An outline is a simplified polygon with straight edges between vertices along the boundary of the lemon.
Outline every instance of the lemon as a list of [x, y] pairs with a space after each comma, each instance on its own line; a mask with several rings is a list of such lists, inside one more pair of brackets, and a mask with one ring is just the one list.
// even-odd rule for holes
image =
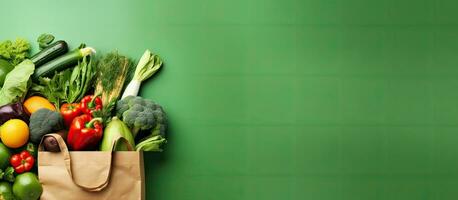
[[23, 121], [18, 119], [12, 119], [4, 123], [0, 128], [0, 136], [3, 143], [5, 145], [10, 148], [18, 148], [26, 144], [29, 138], [29, 128], [27, 124]]

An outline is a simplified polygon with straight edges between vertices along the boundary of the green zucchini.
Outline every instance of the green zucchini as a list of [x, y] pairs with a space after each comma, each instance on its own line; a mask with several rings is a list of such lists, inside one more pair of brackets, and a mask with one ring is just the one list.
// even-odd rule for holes
[[55, 58], [64, 54], [68, 52], [68, 46], [66, 42], [64, 41], [58, 41], [53, 43], [44, 49], [33, 56], [32, 56], [31, 60], [35, 65], [35, 67], [38, 67], [50, 61]]
[[36, 69], [34, 75], [33, 73], [33, 77], [36, 81], [39, 77], [48, 77], [54, 75], [55, 72], [62, 71], [70, 67], [75, 66], [78, 62], [80, 60], [84, 57], [91, 54], [92, 53], [96, 53], [94, 49], [90, 47], [86, 47], [81, 49], [76, 49], [58, 57], [55, 59], [41, 66]]

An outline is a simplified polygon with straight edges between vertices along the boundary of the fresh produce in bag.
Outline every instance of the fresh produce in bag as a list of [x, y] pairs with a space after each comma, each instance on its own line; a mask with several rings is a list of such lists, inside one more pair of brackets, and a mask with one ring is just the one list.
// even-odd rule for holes
[[[59, 152], [60, 150], [60, 148], [58, 142], [54, 137], [44, 136], [43, 141], [43, 146], [46, 151], [55, 152]], [[60, 130], [62, 131], [58, 131], [56, 134], [60, 135], [63, 138], [64, 142], [67, 138], [68, 131], [66, 130]]]
[[[63, 139], [55, 134], [50, 134], [45, 137], [55, 137], [60, 146], [61, 151], [58, 153], [43, 151], [43, 146], [39, 145], [39, 152], [38, 169], [40, 181], [43, 186], [43, 193], [40, 199], [47, 200], [99, 200], [106, 199], [145, 200], [145, 182], [143, 158], [143, 152], [133, 151], [118, 152], [104, 151], [92, 152], [94, 151], [69, 151]], [[118, 144], [126, 141], [124, 139], [119, 138], [114, 140]], [[133, 148], [128, 144], [129, 150]]]
[[[167, 117], [162, 106], [151, 100], [138, 96], [142, 82], [156, 74], [162, 68], [162, 59], [147, 49], [135, 67], [129, 58], [114, 51], [98, 57], [93, 56], [96, 50], [83, 44], [71, 51], [66, 41], [56, 40], [52, 34], [41, 34], [37, 40], [40, 51], [32, 56], [28, 55], [32, 46], [24, 39], [0, 41], [0, 199], [19, 199], [26, 200], [51, 199], [61, 192], [79, 194], [73, 199], [102, 199], [115, 198], [111, 194], [126, 194], [133, 199], [144, 199], [143, 151], [162, 151], [162, 145], [166, 143], [165, 134], [167, 126]], [[136, 177], [130, 181], [137, 184], [133, 189], [120, 184], [127, 176]], [[90, 177], [80, 174], [82, 168], [87, 166], [87, 161], [98, 165], [89, 164], [86, 172], [97, 172]], [[35, 173], [40, 170], [41, 184]], [[130, 151], [118, 154], [111, 151]], [[115, 180], [109, 185], [110, 175]], [[63, 159], [68, 166], [59, 164]], [[105, 173], [99, 173], [102, 167]], [[121, 159], [124, 166], [119, 166]], [[38, 160], [37, 151], [41, 156]], [[99, 150], [105, 152], [90, 152]]]

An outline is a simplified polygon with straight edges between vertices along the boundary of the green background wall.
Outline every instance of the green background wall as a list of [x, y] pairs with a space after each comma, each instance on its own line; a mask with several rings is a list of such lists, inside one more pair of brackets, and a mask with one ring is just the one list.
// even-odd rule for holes
[[379, 1], [357, 0], [205, 0], [181, 1], [177, 0], [125, 1], [93, 0], [63, 1], [59, 0], [27, 1], [2, 1], [0, 16], [0, 39], [7, 39], [21, 36], [34, 41], [40, 33], [48, 32], [74, 43], [84, 42], [95, 47], [102, 53], [115, 49], [137, 59], [147, 47], [162, 56], [166, 64], [162, 72], [143, 86], [142, 95], [160, 102], [166, 109], [170, 117], [170, 141], [164, 154], [146, 154], [148, 199], [157, 200], [215, 199], [228, 200], [276, 199], [347, 200], [430, 200], [457, 199], [458, 192], [458, 2], [451, 0], [387, 0]]

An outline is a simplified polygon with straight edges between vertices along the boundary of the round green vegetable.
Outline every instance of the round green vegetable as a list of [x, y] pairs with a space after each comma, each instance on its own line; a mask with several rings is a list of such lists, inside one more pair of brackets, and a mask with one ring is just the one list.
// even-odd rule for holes
[[6, 182], [2, 181], [4, 182], [0, 182], [0, 194], [2, 194], [6, 192], [8, 192], [12, 193], [12, 188], [10, 184], [11, 183]]
[[9, 149], [4, 144], [0, 142], [0, 169], [4, 169], [9, 165], [9, 161], [11, 156], [11, 153]]
[[13, 185], [13, 192], [16, 197], [21, 200], [35, 200], [39, 199], [43, 191], [43, 189], [37, 177], [34, 173], [30, 172], [26, 172], [17, 176], [15, 181]]
[[14, 197], [10, 183], [6, 182], [0, 182], [0, 199], [5, 200], [13, 200], [14, 198]]
[[65, 129], [62, 115], [58, 112], [53, 111], [43, 108], [42, 108], [33, 113], [30, 118], [30, 122], [29, 126], [30, 130], [30, 140], [35, 143], [39, 143], [44, 135], [47, 134], [56, 132]]

